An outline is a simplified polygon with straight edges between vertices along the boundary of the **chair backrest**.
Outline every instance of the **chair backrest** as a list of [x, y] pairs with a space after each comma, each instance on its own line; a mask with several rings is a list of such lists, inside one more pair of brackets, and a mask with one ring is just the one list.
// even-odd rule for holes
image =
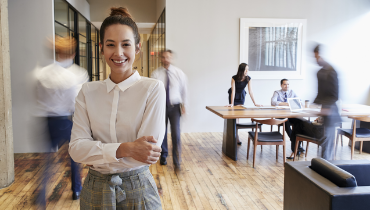
[[272, 125], [276, 125], [281, 124], [287, 121], [289, 119], [271, 119], [259, 120], [254, 118], [251, 120], [262, 124]]
[[367, 122], [370, 122], [370, 116], [349, 116], [347, 117], [353, 119], [352, 130], [352, 136], [356, 137], [356, 120]]
[[366, 122], [370, 122], [370, 116], [348, 116], [348, 118], [350, 118], [354, 120], [357, 120]]

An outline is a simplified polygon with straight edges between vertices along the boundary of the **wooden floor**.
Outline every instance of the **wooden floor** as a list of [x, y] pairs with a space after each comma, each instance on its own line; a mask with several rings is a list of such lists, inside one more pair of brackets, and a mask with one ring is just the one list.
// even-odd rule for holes
[[[276, 160], [275, 146], [263, 146], [263, 151], [259, 145], [256, 155], [256, 168], [252, 168], [252, 151], [248, 161], [246, 160], [247, 146], [247, 131], [241, 131], [240, 135], [243, 145], [239, 146], [238, 161], [234, 161], [222, 154], [222, 133], [185, 133], [181, 135], [183, 148], [182, 153], [182, 171], [176, 174], [173, 168], [172, 157], [168, 157], [168, 166], [162, 166], [158, 163], [149, 167], [162, 194], [161, 198], [163, 209], [283, 209], [283, 188], [284, 172], [282, 152], [282, 147], [279, 148], [279, 159]], [[58, 152], [48, 156], [40, 153], [30, 154], [15, 154], [15, 181], [11, 186], [0, 190], [0, 209], [35, 209], [33, 201], [40, 189], [40, 183], [39, 179], [45, 166], [44, 159], [49, 157], [54, 163], [51, 169], [52, 175], [50, 182], [47, 186], [47, 209], [79, 209], [79, 201], [72, 201], [72, 195], [70, 177], [70, 164], [68, 160], [67, 146], [65, 143]], [[350, 148], [347, 139], [344, 139], [344, 147], [338, 146], [337, 159], [350, 159]], [[299, 161], [311, 160], [313, 157], [317, 157], [320, 151], [313, 143], [309, 148], [307, 160], [302, 155]], [[354, 159], [370, 159], [370, 155], [366, 153], [360, 154], [356, 150]], [[83, 167], [82, 172], [83, 178], [87, 173], [88, 167]], [[290, 154], [290, 140], [287, 144], [287, 155]]]

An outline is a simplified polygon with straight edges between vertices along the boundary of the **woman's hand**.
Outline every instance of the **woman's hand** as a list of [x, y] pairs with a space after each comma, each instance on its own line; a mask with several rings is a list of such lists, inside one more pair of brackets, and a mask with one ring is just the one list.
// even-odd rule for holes
[[257, 104], [253, 104], [257, 107], [263, 107], [263, 105]]
[[226, 105], [225, 107], [233, 107], [235, 105], [232, 104], [228, 104], [230, 105]]
[[154, 145], [148, 142], [158, 143], [157, 142], [157, 140], [152, 136], [144, 136], [132, 142], [121, 144], [121, 145], [117, 150], [116, 154], [117, 158], [122, 157], [131, 157], [134, 159], [144, 163], [151, 164], [155, 164], [158, 160], [160, 156], [161, 148], [158, 146]]

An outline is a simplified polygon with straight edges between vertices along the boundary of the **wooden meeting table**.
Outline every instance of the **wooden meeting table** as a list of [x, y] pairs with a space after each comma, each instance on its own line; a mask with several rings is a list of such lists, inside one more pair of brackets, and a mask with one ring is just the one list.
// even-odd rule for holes
[[[296, 112], [292, 112], [288, 109], [277, 109], [273, 108], [269, 109], [255, 107], [253, 108], [246, 108], [242, 106], [227, 107], [223, 106], [206, 106], [206, 109], [214, 113], [224, 119], [224, 126], [223, 137], [222, 150], [225, 155], [236, 161], [237, 159], [237, 149], [236, 126], [236, 119], [239, 118], [287, 118], [308, 117], [312, 117], [320, 115], [318, 111]], [[370, 115], [370, 106], [354, 104], [350, 104], [346, 105], [343, 105], [341, 113], [342, 116], [366, 116]]]

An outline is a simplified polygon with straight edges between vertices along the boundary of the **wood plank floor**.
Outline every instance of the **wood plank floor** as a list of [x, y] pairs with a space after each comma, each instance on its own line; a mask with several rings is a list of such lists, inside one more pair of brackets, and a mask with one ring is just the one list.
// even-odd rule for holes
[[[252, 168], [252, 149], [250, 159], [246, 161], [247, 145], [247, 131], [240, 131], [240, 138], [244, 144], [238, 147], [238, 161], [234, 161], [222, 154], [222, 133], [185, 133], [181, 135], [182, 141], [182, 172], [175, 174], [171, 156], [169, 157], [167, 166], [162, 166], [158, 163], [150, 167], [160, 192], [163, 209], [173, 209], [177, 210], [194, 209], [283, 209], [283, 188], [284, 172], [282, 152], [282, 147], [279, 148], [279, 157], [276, 161], [275, 146], [263, 146], [262, 151], [259, 145], [256, 154], [256, 168]], [[0, 190], [0, 209], [36, 209], [32, 202], [40, 189], [40, 178], [45, 167], [44, 160], [49, 157], [54, 164], [49, 170], [53, 173], [47, 188], [47, 209], [79, 209], [79, 201], [72, 201], [72, 195], [70, 177], [70, 164], [68, 160], [67, 143], [61, 147], [58, 153], [54, 153], [50, 155], [37, 153], [15, 154], [15, 182], [10, 186]], [[348, 144], [348, 139], [344, 138], [344, 147], [338, 146], [337, 159], [350, 159], [350, 148]], [[312, 144], [309, 149], [307, 159], [302, 155], [298, 161], [312, 160], [322, 151]], [[354, 159], [370, 159], [370, 154], [366, 153], [359, 154], [356, 149]], [[290, 141], [287, 141], [287, 155], [290, 155]], [[82, 171], [82, 177], [86, 176], [88, 168], [84, 167]]]

